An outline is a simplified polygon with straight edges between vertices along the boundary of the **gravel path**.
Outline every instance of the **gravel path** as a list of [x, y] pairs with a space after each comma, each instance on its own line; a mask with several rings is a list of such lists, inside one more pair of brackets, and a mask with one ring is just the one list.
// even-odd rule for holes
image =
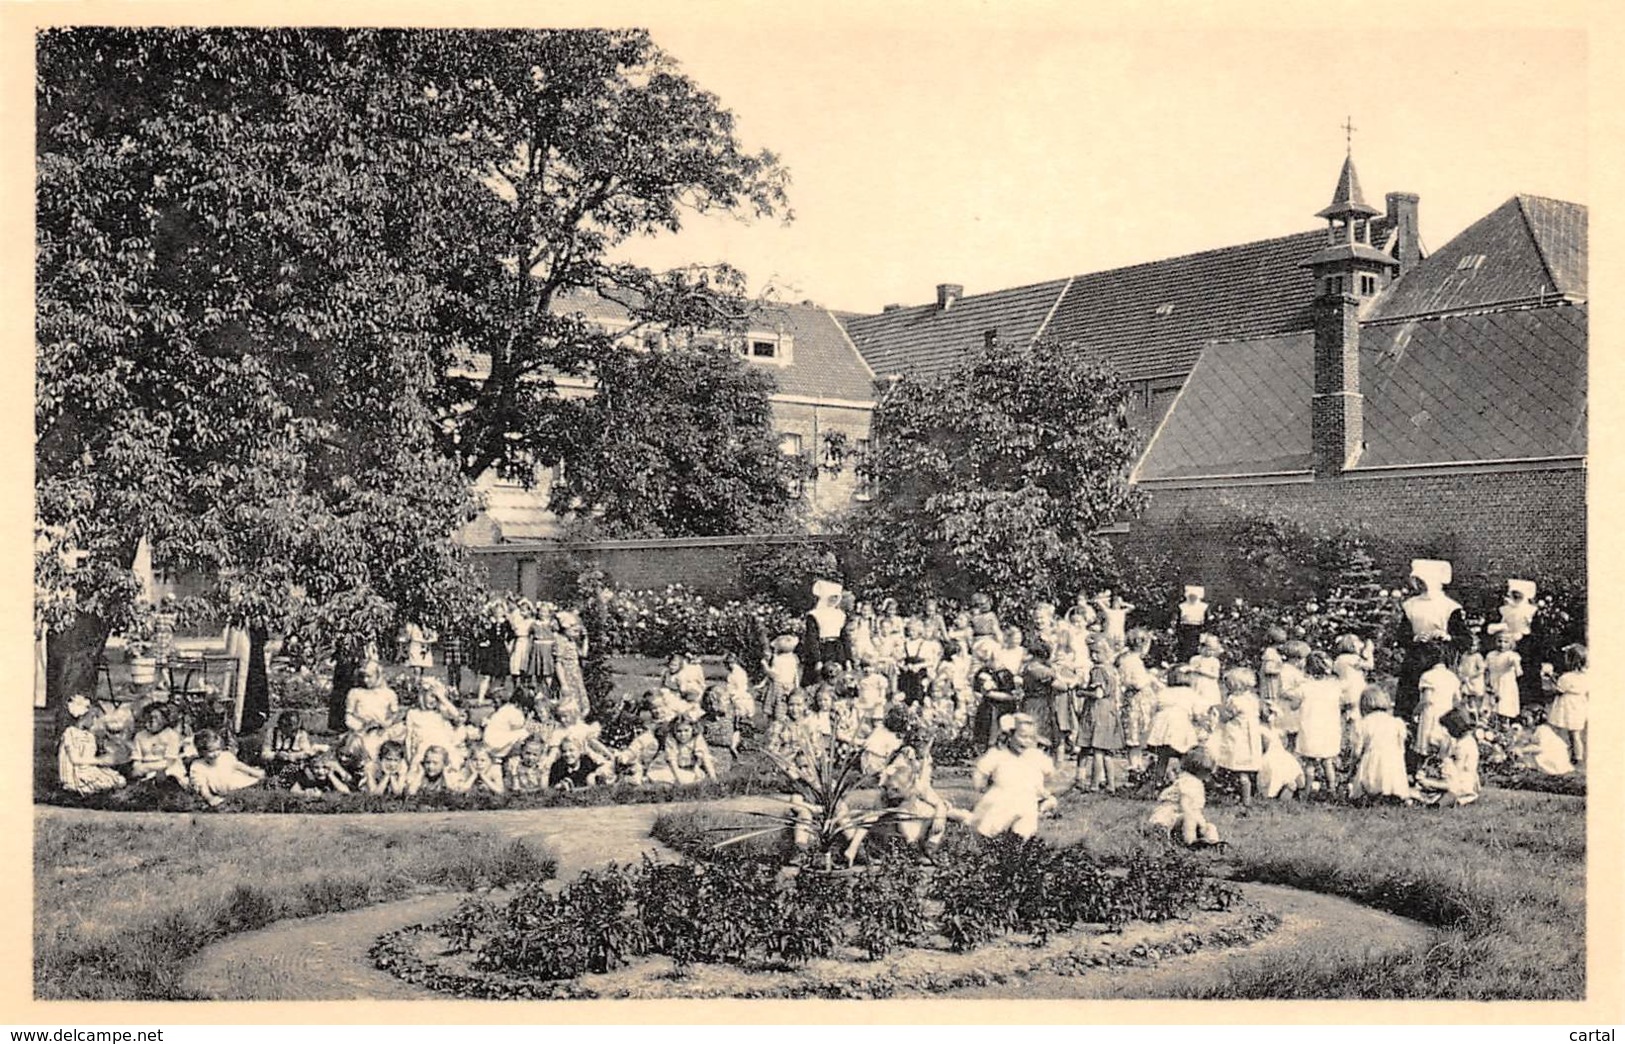
[[[433, 994], [374, 968], [366, 953], [380, 934], [413, 924], [436, 920], [454, 911], [462, 899], [461, 895], [433, 894], [348, 912], [284, 921], [258, 931], [232, 936], [204, 949], [192, 959], [182, 984], [190, 995], [208, 1000], [321, 1000], [434, 998]], [[656, 817], [671, 806], [659, 805], [479, 812], [479, 821], [510, 837], [545, 845], [559, 859], [558, 879], [572, 880], [580, 871], [612, 861], [629, 861], [646, 852], [669, 856], [669, 852], [647, 835]], [[406, 822], [416, 828], [440, 823], [468, 826], [471, 816], [460, 811], [353, 818], [383, 830]]]

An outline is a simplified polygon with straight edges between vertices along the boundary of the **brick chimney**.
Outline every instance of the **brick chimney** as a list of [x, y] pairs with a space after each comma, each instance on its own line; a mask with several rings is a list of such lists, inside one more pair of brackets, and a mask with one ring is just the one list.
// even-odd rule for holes
[[1314, 475], [1318, 478], [1335, 478], [1357, 461], [1363, 448], [1363, 396], [1360, 391], [1359, 368], [1359, 331], [1358, 314], [1362, 298], [1350, 293], [1338, 292], [1319, 296], [1314, 303], [1314, 392], [1312, 400], [1311, 438]]
[[1412, 269], [1421, 259], [1421, 249], [1418, 219], [1419, 196], [1413, 193], [1391, 192], [1386, 194], [1387, 220], [1393, 227], [1397, 240], [1396, 258], [1399, 263], [1398, 276]]
[[956, 284], [938, 284], [936, 288], [937, 302], [937, 310], [946, 312], [953, 304], [964, 296], [964, 286]]

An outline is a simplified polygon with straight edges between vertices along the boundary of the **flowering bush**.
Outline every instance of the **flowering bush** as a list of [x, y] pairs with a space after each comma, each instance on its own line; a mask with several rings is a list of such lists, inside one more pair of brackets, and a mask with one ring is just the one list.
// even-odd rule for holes
[[612, 591], [605, 605], [603, 639], [607, 652], [664, 659], [676, 653], [696, 652], [702, 654], [738, 653], [748, 666], [760, 659], [767, 640], [791, 627], [794, 621], [788, 609], [756, 599], [712, 605], [686, 587], [671, 585], [660, 591]]

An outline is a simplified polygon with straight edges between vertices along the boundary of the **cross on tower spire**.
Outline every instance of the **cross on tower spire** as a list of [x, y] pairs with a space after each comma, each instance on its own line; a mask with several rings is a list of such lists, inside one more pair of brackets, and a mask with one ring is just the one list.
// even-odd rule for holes
[[1344, 124], [1341, 125], [1345, 131], [1346, 141], [1346, 153], [1352, 155], [1352, 133], [1357, 129], [1352, 123], [1352, 116], [1347, 116]]

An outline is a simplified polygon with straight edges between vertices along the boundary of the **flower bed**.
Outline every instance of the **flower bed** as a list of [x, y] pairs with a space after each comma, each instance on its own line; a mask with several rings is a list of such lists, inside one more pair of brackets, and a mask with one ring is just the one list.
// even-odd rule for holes
[[[1120, 866], [1101, 864], [1081, 847], [960, 835], [929, 865], [902, 850], [883, 851], [868, 868], [832, 872], [782, 863], [774, 851], [706, 850], [706, 860], [610, 866], [585, 873], [556, 894], [538, 885], [524, 887], [502, 907], [484, 899], [468, 901], [452, 918], [384, 938], [373, 952], [379, 966], [425, 985], [467, 996], [563, 997], [597, 995], [597, 988], [580, 982], [665, 957], [681, 972], [695, 965], [730, 965], [747, 972], [805, 968], [813, 962], [875, 962], [906, 950], [958, 954], [1011, 942], [1024, 952], [1085, 928], [1120, 930], [1131, 923], [1162, 924], [1199, 912], [1229, 912], [1239, 894], [1206, 874], [1197, 859], [1171, 849], [1133, 851]], [[872, 994], [898, 987], [885, 976], [866, 971], [833, 988], [820, 975], [774, 991], [809, 996], [863, 979]], [[460, 970], [448, 970], [424, 959], [414, 935], [426, 935], [447, 944]], [[1073, 953], [1064, 946], [1040, 959], [1032, 968]], [[690, 831], [689, 849], [705, 850], [697, 840], [709, 821]], [[1266, 924], [1253, 919], [1243, 935]]]

